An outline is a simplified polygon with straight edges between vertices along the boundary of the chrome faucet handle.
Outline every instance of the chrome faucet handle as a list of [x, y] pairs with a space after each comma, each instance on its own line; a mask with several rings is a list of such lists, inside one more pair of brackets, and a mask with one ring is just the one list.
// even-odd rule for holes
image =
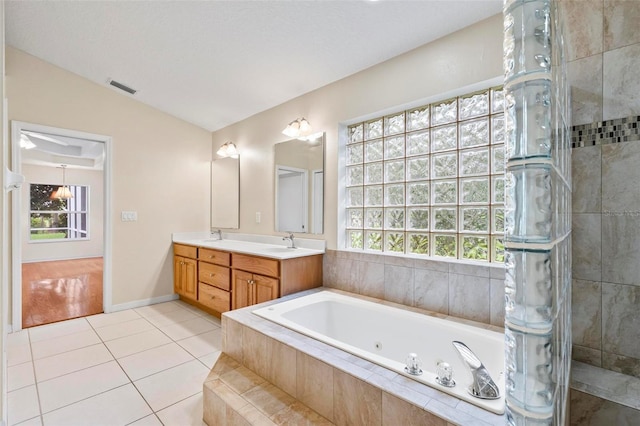
[[472, 352], [470, 348], [460, 341], [453, 341], [452, 343], [455, 348], [464, 362], [470, 370], [473, 378], [473, 382], [469, 389], [469, 393], [477, 398], [486, 399], [496, 399], [500, 398], [500, 392], [498, 387], [491, 377], [489, 372], [477, 356]]
[[287, 232], [289, 235], [285, 237], [283, 237], [283, 240], [289, 240], [291, 244], [289, 248], [296, 248], [294, 240], [294, 234], [291, 232]]

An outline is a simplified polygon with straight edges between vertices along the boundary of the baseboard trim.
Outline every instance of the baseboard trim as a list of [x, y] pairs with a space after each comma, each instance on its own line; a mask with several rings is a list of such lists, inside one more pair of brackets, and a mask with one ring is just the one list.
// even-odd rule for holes
[[159, 303], [167, 302], [179, 299], [179, 295], [174, 293], [169, 295], [161, 296], [147, 299], [143, 299], [114, 305], [111, 306], [111, 312], [115, 312], [130, 309], [142, 307]]

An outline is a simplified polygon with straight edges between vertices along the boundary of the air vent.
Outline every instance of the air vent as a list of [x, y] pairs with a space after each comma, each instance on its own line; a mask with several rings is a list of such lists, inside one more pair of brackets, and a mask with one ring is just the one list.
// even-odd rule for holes
[[133, 95], [138, 91], [123, 84], [109, 78], [108, 83], [108, 84], [126, 92]]

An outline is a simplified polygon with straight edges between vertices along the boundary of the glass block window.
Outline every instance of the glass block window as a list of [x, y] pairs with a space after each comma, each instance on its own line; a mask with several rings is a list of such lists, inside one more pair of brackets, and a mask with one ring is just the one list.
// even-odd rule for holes
[[392, 114], [349, 126], [346, 150], [346, 248], [498, 262], [504, 262], [504, 105], [502, 87], [497, 87]]

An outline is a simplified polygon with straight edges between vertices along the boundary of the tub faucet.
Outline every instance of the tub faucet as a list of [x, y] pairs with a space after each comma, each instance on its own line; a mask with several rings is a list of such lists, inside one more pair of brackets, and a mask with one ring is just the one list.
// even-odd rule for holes
[[486, 399], [497, 399], [501, 396], [498, 387], [491, 377], [490, 374], [478, 357], [463, 343], [459, 341], [453, 341], [452, 343], [455, 348], [464, 362], [470, 370], [473, 378], [473, 382], [469, 389], [469, 393], [477, 398]]
[[289, 235], [283, 238], [284, 241], [289, 240], [290, 242], [290, 246], [288, 247], [294, 249], [296, 248], [294, 240], [294, 236], [292, 232], [288, 232]]

